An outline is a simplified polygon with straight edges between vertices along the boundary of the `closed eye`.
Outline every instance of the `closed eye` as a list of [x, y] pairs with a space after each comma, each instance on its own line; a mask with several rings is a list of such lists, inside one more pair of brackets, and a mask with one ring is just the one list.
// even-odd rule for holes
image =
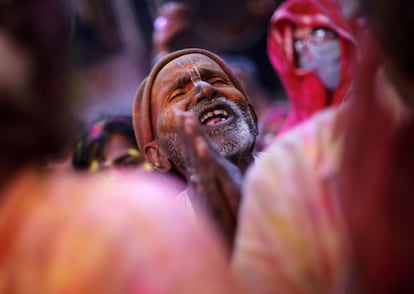
[[226, 85], [227, 83], [228, 82], [224, 79], [219, 77], [213, 77], [215, 78], [211, 78], [207, 81], [212, 85]]
[[184, 95], [185, 93], [182, 89], [178, 89], [174, 91], [173, 91], [168, 100], [170, 102]]

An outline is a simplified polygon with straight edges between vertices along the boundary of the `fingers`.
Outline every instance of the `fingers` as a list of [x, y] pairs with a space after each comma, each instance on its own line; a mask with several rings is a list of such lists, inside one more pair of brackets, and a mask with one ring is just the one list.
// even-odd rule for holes
[[174, 111], [175, 116], [174, 116], [177, 133], [180, 138], [182, 151], [185, 162], [185, 164], [189, 174], [193, 173], [197, 167], [197, 156], [196, 151], [194, 147], [195, 127], [191, 117], [188, 113], [178, 110]]
[[228, 220], [236, 217], [239, 204], [240, 184], [236, 179], [240, 178], [234, 175], [240, 174], [239, 169], [226, 159], [220, 156], [209, 143], [196, 118], [193, 114], [177, 110], [175, 112], [176, 125], [179, 127], [179, 134], [182, 140], [186, 163], [189, 176], [189, 184], [197, 195], [193, 195], [200, 201], [205, 203], [207, 202], [211, 209], [227, 214], [222, 216]]
[[204, 159], [208, 158], [208, 157], [210, 153], [209, 146], [207, 143], [205, 138], [201, 136], [197, 136], [194, 140], [195, 146], [196, 151], [198, 156], [203, 159], [204, 157]]
[[211, 159], [211, 155], [214, 151], [208, 142], [195, 116], [191, 113], [184, 112], [179, 110], [175, 110], [175, 122], [178, 128], [178, 132], [183, 144], [183, 151], [186, 162], [187, 167], [192, 171], [196, 171], [202, 169], [204, 170], [206, 167], [211, 166], [205, 164], [206, 159]]
[[228, 209], [233, 213], [236, 218], [239, 205], [240, 195], [240, 184], [238, 180], [241, 176], [239, 169], [226, 159], [218, 155], [208, 142], [198, 125], [198, 123], [195, 119], [189, 117], [184, 121], [185, 126], [184, 128], [187, 135], [192, 138], [194, 146], [194, 154], [193, 159], [197, 161], [191, 163], [195, 170], [195, 172], [203, 175], [203, 181], [206, 186], [204, 190], [209, 196], [207, 197], [218, 197], [210, 195], [220, 195], [219, 197], [225, 199], [219, 199], [227, 209]]

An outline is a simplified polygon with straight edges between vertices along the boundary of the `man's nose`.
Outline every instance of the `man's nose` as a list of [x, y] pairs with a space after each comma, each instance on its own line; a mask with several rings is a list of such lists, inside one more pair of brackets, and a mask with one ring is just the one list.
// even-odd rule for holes
[[203, 81], [200, 80], [195, 83], [195, 90], [196, 92], [194, 98], [196, 100], [196, 104], [197, 103], [205, 99], [210, 99], [214, 97], [217, 93], [217, 89], [214, 86], [207, 82]]

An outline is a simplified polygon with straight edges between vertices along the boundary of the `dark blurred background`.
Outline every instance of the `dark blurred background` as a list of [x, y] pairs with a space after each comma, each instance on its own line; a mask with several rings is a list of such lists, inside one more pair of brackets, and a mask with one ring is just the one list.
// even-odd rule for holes
[[[74, 53], [81, 70], [79, 81], [84, 87], [83, 112], [79, 114], [82, 120], [89, 121], [101, 113], [130, 113], [135, 92], [140, 82], [149, 71], [151, 63], [153, 21], [157, 13], [157, 9], [166, 1], [154, 0], [73, 0], [74, 21], [72, 36], [75, 47]], [[255, 61], [258, 68], [258, 78], [273, 97], [283, 97], [280, 83], [274, 71], [269, 62], [266, 51], [266, 36], [268, 23], [276, 7], [283, 1], [279, 0], [179, 0], [175, 2], [184, 2], [191, 6], [192, 14], [192, 28], [203, 41], [203, 46], [221, 55], [242, 54]]]

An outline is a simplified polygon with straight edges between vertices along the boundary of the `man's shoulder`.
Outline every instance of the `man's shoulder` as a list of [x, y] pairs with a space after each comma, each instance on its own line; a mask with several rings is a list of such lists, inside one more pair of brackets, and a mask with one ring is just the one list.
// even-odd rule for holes
[[319, 112], [309, 119], [304, 122], [281, 134], [280, 134], [264, 152], [264, 154], [274, 152], [279, 149], [288, 146], [296, 146], [306, 148], [313, 144], [318, 144], [316, 145], [324, 144], [338, 140], [340, 137], [342, 125], [344, 120], [344, 108], [340, 107], [328, 108]]
[[257, 156], [254, 164], [249, 170], [247, 174], [247, 183], [256, 182], [262, 185], [267, 180], [272, 186], [277, 183], [285, 185], [285, 181], [300, 175], [305, 179], [316, 178], [320, 179], [332, 176], [337, 170], [341, 156], [342, 148], [343, 130], [341, 129], [343, 125], [343, 111], [336, 108], [332, 108], [319, 113], [307, 121], [279, 136], [267, 149]]

